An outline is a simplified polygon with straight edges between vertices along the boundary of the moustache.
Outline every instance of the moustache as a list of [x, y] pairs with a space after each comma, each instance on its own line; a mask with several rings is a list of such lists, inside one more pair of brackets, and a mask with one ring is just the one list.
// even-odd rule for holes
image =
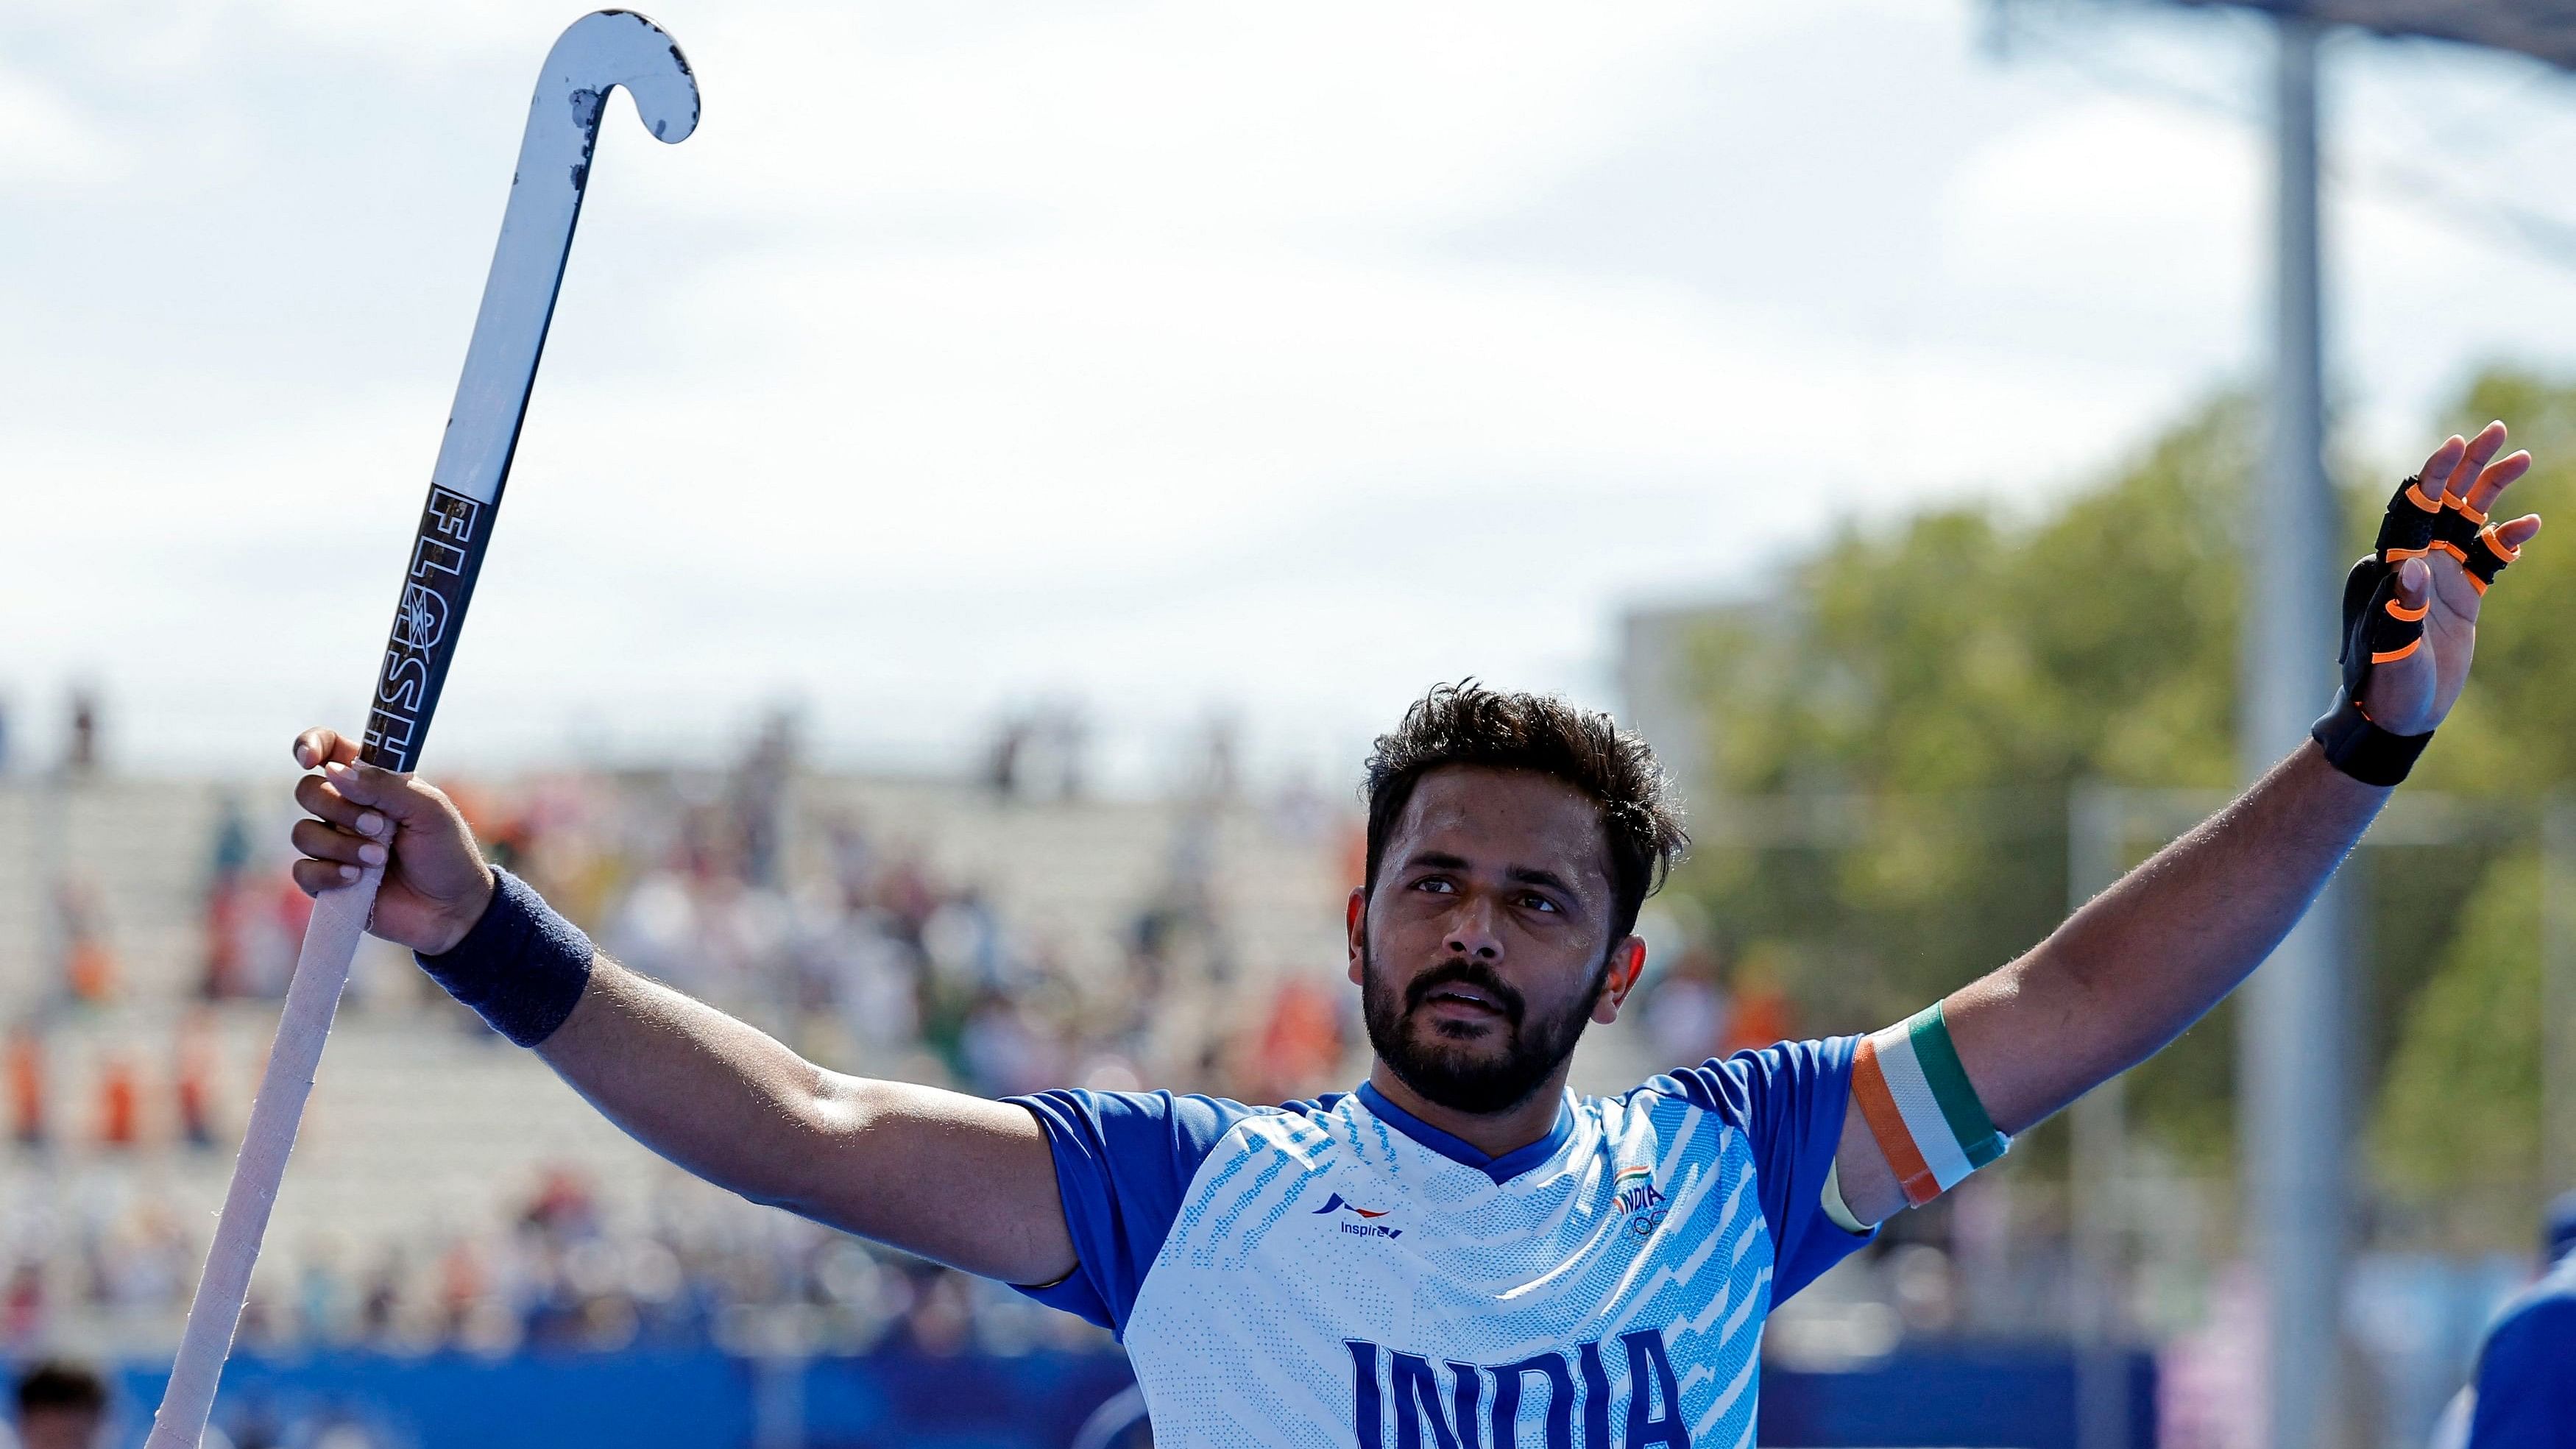
[[1473, 987], [1486, 998], [1517, 1028], [1522, 1022], [1525, 1006], [1523, 997], [1484, 963], [1467, 959], [1452, 958], [1446, 962], [1423, 973], [1408, 985], [1406, 992], [1407, 1012], [1419, 1008], [1431, 994], [1447, 986], [1456, 985]]

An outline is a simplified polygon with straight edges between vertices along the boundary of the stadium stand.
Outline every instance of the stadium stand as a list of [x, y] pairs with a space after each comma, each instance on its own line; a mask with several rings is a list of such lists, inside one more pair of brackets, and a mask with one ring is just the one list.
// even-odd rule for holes
[[[833, 1067], [999, 1093], [1043, 1084], [1162, 1085], [1271, 1099], [1345, 1087], [1362, 1069], [1355, 1001], [1341, 974], [1340, 899], [1358, 872], [1353, 813], [1311, 797], [1255, 802], [1211, 791], [1160, 801], [1039, 798], [998, 784], [799, 773], [766, 746], [734, 771], [547, 776], [461, 789], [490, 849], [536, 881], [621, 956], [751, 1019]], [[1009, 1294], [743, 1203], [686, 1178], [619, 1134], [527, 1054], [509, 1048], [427, 986], [396, 951], [372, 946], [360, 959], [276, 1213], [242, 1337], [252, 1347], [716, 1347], [755, 1353], [786, 1335], [800, 1352], [857, 1352], [895, 1336], [926, 1353], [1095, 1345], [1097, 1331]], [[35, 1141], [0, 1150], [0, 1349], [147, 1357], [173, 1342], [301, 925], [282, 867], [289, 800], [282, 780], [250, 785], [60, 777], [0, 792], [0, 874], [0, 1003], [43, 1119]], [[1650, 1071], [1642, 1037], [1623, 1029], [1586, 1045], [1578, 1086], [1620, 1086]]]

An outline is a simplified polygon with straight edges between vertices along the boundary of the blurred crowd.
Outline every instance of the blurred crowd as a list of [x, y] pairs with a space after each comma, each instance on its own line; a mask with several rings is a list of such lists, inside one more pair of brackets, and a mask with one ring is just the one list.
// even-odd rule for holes
[[[1011, 918], [973, 876], [940, 871], [926, 842], [874, 827], [857, 809], [790, 803], [793, 736], [777, 723], [727, 776], [650, 791], [601, 791], [594, 780], [545, 781], [508, 797], [470, 790], [462, 800], [495, 861], [525, 876], [624, 962], [778, 1033], [831, 1066], [936, 1081], [993, 1097], [1075, 1083], [1106, 1087], [1172, 1083], [1265, 1101], [1335, 1086], [1353, 1040], [1356, 1020], [1311, 971], [1248, 970], [1214, 881], [1213, 819], [1224, 798], [1197, 796], [1168, 824], [1161, 879], [1138, 898], [1108, 905], [1098, 940], [1072, 941]], [[1025, 768], [995, 772], [987, 787], [1007, 803], [1029, 788]], [[1054, 798], [1071, 798], [1080, 784], [1068, 765], [1053, 778]]]
[[496, 1356], [524, 1349], [548, 1353], [715, 1348], [752, 1357], [893, 1352], [935, 1357], [1106, 1345], [1106, 1334], [989, 1283], [676, 1180], [648, 1204], [613, 1212], [579, 1171], [552, 1169], [498, 1229], [424, 1244], [385, 1242], [346, 1260], [330, 1249], [309, 1249], [290, 1283], [254, 1296], [241, 1328], [244, 1346], [257, 1350], [360, 1348], [403, 1353], [449, 1350]]
[[[895, 827], [799, 774], [793, 732], [778, 722], [723, 771], [557, 774], [494, 787], [447, 781], [495, 862], [526, 877], [623, 961], [752, 1021], [830, 1066], [998, 1096], [1075, 1083], [1109, 1090], [1161, 1085], [1269, 1102], [1347, 1088], [1361, 1061], [1357, 999], [1330, 962], [1254, 960], [1219, 871], [1221, 817], [1230, 810], [1326, 862], [1319, 879], [1359, 877], [1358, 823], [1307, 790], [1246, 806], [1220, 733], [1172, 808], [1155, 813], [1152, 884], [1095, 904], [1088, 924], [1015, 915], [974, 871], [977, 853], [948, 849], [915, 817]], [[364, 1237], [283, 1245], [241, 1325], [246, 1345], [492, 1353], [704, 1346], [749, 1352], [1008, 1352], [1106, 1340], [1094, 1330], [1002, 1289], [707, 1190], [675, 1173], [649, 1204], [624, 1200], [566, 1164], [530, 1189], [429, 1242]], [[194, 960], [184, 972], [129, 970], [98, 890], [68, 875], [50, 897], [55, 983], [0, 1041], [10, 1127], [24, 1163], [162, 1162], [161, 1153], [226, 1153], [258, 1065], [219, 1041], [224, 1014], [283, 994], [310, 904], [285, 878], [279, 813], [229, 794], [201, 827]], [[162, 1337], [183, 1311], [204, 1241], [153, 1190], [86, 1185], [76, 1169], [56, 1176], [57, 1190], [0, 1202], [0, 1352], [39, 1351], [74, 1317], [136, 1344]], [[1662, 954], [1642, 1008], [1655, 1056], [1683, 1062], [1792, 1034], [1788, 1000], [1762, 968], [1683, 948]], [[1079, 722], [1044, 713], [1007, 720], [965, 807], [1012, 822], [1081, 797]], [[391, 953], [354, 976], [345, 1012], [499, 1041]], [[91, 1036], [85, 1057], [57, 1050], [57, 1023], [108, 1020], [165, 981], [150, 1026]]]
[[[1311, 963], [1249, 962], [1217, 878], [1218, 814], [1247, 808], [1213, 768], [1178, 808], [1153, 815], [1160, 869], [1149, 889], [1099, 904], [1094, 930], [1021, 920], [920, 826], [883, 827], [862, 808], [801, 787], [792, 733], [780, 722], [724, 771], [562, 774], [496, 786], [449, 782], [493, 861], [526, 877], [624, 962], [739, 1014], [830, 1066], [997, 1096], [1063, 1085], [1177, 1087], [1272, 1101], [1346, 1087], [1359, 1032], [1353, 995]], [[49, 895], [52, 985], [28, 994], [0, 1041], [0, 1088], [20, 1166], [51, 1173], [54, 1190], [0, 1199], [0, 1351], [37, 1351], [73, 1316], [131, 1342], [152, 1341], [182, 1313], [204, 1241], [152, 1192], [83, 1176], [119, 1160], [149, 1174], [166, 1153], [227, 1155], [259, 1066], [217, 1028], [285, 990], [310, 903], [286, 880], [277, 811], [238, 794], [220, 799], [203, 828], [194, 960], [179, 973], [120, 958], [118, 924], [93, 885], [68, 872]], [[286, 1245], [291, 1281], [262, 1280], [242, 1330], [245, 1343], [493, 1351], [780, 1342], [831, 1353], [890, 1346], [933, 1355], [1098, 1339], [1091, 1329], [1003, 1290], [684, 1183], [651, 1205], [601, 1200], [606, 1190], [565, 1166], [491, 1224], [463, 1224], [445, 1241]], [[1036, 809], [1079, 798], [1078, 735], [1068, 724], [1012, 722], [970, 804], [977, 811]], [[354, 974], [344, 1013], [499, 1040], [391, 954]], [[1262, 817], [1336, 862], [1357, 856], [1345, 814], [1296, 798]]]
[[[943, 874], [925, 840], [874, 828], [860, 810], [795, 800], [793, 732], [777, 721], [730, 771], [559, 774], [492, 788], [448, 782], [494, 862], [523, 875], [622, 961], [747, 1018], [834, 1066], [927, 1079], [994, 1096], [1072, 1082], [1118, 1087], [1153, 1080], [1268, 1101], [1334, 1087], [1356, 1039], [1354, 1005], [1317, 972], [1248, 971], [1213, 882], [1215, 814], [1230, 803], [1231, 777], [1211, 780], [1169, 824], [1163, 878], [1134, 900], [1105, 904], [1096, 938], [1074, 943], [1009, 918], [972, 874]], [[49, 1025], [150, 993], [119, 956], [117, 934], [96, 881], [67, 865], [47, 884], [43, 928], [50, 985], [24, 993], [0, 1042], [9, 1131], [19, 1144], [150, 1145], [157, 1137], [210, 1145], [219, 1135], [204, 1013], [176, 1012], [167, 1050], [128, 1047], [75, 1073], [49, 1054]], [[223, 795], [208, 828], [189, 997], [211, 1004], [282, 997], [311, 905], [286, 877], [274, 811]], [[1044, 716], [1007, 722], [982, 785], [1003, 801], [1078, 798], [1077, 726]], [[434, 986], [412, 972], [354, 976], [349, 1009], [444, 1011]], [[1282, 803], [1277, 822], [1335, 853], [1349, 822], [1303, 797]]]
[[[493, 1221], [418, 1241], [384, 1238], [291, 1244], [293, 1271], [259, 1279], [240, 1325], [240, 1343], [252, 1353], [355, 1349], [407, 1354], [453, 1351], [482, 1355], [716, 1348], [748, 1356], [906, 1353], [929, 1357], [1107, 1346], [1107, 1334], [993, 1284], [728, 1196], [677, 1176], [646, 1203], [609, 1206], [582, 1172], [558, 1167]], [[56, 1317], [69, 1308], [121, 1341], [156, 1342], [185, 1308], [204, 1239], [148, 1200], [117, 1212], [73, 1209], [70, 1223], [39, 1222], [40, 1204], [16, 1203], [1, 1230], [19, 1247], [67, 1239], [68, 1263], [42, 1253], [16, 1256], [0, 1299], [0, 1357], [28, 1355], [56, 1344]]]

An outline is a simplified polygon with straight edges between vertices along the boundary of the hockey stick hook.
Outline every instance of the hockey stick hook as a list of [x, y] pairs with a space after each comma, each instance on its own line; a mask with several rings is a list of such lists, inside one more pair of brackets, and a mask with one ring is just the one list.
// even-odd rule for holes
[[[659, 140], [673, 144], [688, 138], [698, 121], [700, 101], [692, 70], [675, 41], [649, 18], [630, 10], [599, 10], [567, 27], [547, 56], [531, 118], [556, 87], [575, 125], [595, 136], [600, 102], [610, 88], [625, 87], [635, 104], [640, 122]], [[577, 190], [587, 177], [576, 177], [572, 182]]]
[[508, 204], [457, 396], [433, 475], [435, 485], [486, 504], [498, 502], [584, 196], [608, 92], [621, 86], [628, 92], [646, 129], [664, 143], [677, 143], [695, 131], [701, 104], [693, 71], [674, 40], [650, 19], [631, 11], [605, 10], [584, 16], [562, 32], [545, 59], [533, 94]]

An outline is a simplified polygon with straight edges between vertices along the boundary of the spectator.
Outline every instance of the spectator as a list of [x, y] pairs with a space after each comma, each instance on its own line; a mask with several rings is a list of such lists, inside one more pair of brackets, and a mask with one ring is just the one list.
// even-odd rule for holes
[[1336, 1087], [1346, 1050], [1336, 998], [1311, 978], [1284, 980], [1274, 991], [1253, 1047], [1247, 1101], [1271, 1102], [1308, 1097]]
[[123, 1054], [110, 1053], [100, 1066], [97, 1141], [103, 1147], [125, 1149], [135, 1147], [139, 1140], [139, 1092], [135, 1066]]
[[62, 963], [64, 988], [72, 999], [91, 1004], [104, 1003], [115, 994], [118, 974], [116, 958], [107, 941], [102, 903], [95, 885], [85, 878], [67, 878], [57, 882], [54, 905], [64, 953]]
[[87, 688], [74, 690], [71, 700], [70, 738], [66, 764], [74, 775], [86, 775], [95, 771], [101, 763], [99, 707], [97, 696]]
[[48, 1139], [46, 1095], [47, 1075], [43, 1040], [32, 1021], [21, 1021], [11, 1028], [6, 1049], [6, 1070], [10, 1100], [12, 1134], [22, 1147], [43, 1147]]
[[1022, 760], [1030, 742], [1032, 727], [1017, 716], [1004, 721], [987, 755], [986, 781], [998, 798], [1009, 802], [1017, 797], [1021, 782]]
[[5, 1287], [0, 1287], [0, 1345], [22, 1347], [35, 1341], [44, 1327], [46, 1304], [44, 1270], [40, 1262], [22, 1258], [8, 1272]]
[[217, 1062], [212, 1025], [204, 1008], [194, 1008], [181, 1018], [174, 1054], [176, 1104], [180, 1137], [187, 1146], [201, 1149], [216, 1146], [211, 1099]]
[[1756, 1050], [1773, 1042], [1796, 1039], [1797, 1021], [1794, 1006], [1768, 961], [1756, 957], [1745, 960], [1735, 975], [1730, 1005], [1720, 1025], [1717, 1055], [1725, 1056], [1741, 1050]]
[[99, 1449], [108, 1404], [107, 1386], [97, 1371], [65, 1361], [45, 1361], [32, 1366], [18, 1380], [15, 1392], [16, 1426], [20, 1449]]
[[1659, 1060], [1675, 1063], [1693, 1063], [1721, 1054], [1735, 1034], [1731, 1029], [1733, 1006], [1713, 961], [1704, 951], [1684, 951], [1681, 960], [1652, 985], [1644, 1003], [1644, 1020]]
[[202, 993], [211, 1000], [242, 995], [244, 886], [253, 859], [249, 828], [238, 797], [228, 791], [219, 798], [204, 911], [206, 942]]

